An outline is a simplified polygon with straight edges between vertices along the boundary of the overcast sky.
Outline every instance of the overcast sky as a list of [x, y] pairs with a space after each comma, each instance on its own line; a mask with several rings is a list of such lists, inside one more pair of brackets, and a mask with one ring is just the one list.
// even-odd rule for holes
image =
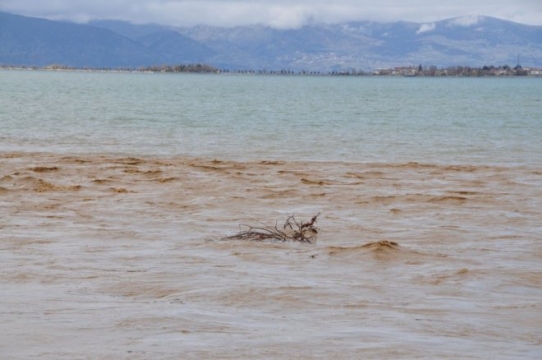
[[532, 25], [542, 25], [542, 0], [311, 0], [0, 0], [0, 10], [24, 15], [82, 22], [99, 19], [127, 20], [136, 23], [155, 23], [177, 26], [188, 26], [202, 24], [221, 26], [229, 26], [253, 24], [264, 24], [281, 28], [294, 28], [310, 22], [339, 22], [356, 20], [389, 21], [401, 20], [419, 22], [429, 22], [454, 17], [473, 15], [485, 15]]

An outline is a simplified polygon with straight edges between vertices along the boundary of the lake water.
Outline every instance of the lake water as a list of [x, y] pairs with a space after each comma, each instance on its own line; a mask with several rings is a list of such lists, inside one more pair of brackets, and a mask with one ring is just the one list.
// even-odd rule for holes
[[[0, 71], [0, 359], [310, 359], [408, 358], [427, 359], [542, 359], [542, 80], [529, 78], [441, 78], [309, 77]], [[291, 242], [224, 240], [249, 226], [281, 228], [289, 215], [306, 222], [317, 213], [318, 240], [314, 245]]]
[[98, 152], [150, 155], [187, 155], [245, 160], [250, 159], [270, 159], [367, 162], [412, 161], [447, 163], [469, 163], [540, 164], [542, 157], [542, 81], [531, 78], [444, 78], [310, 77], [87, 73], [1, 71], [0, 76], [0, 149], [5, 151]]

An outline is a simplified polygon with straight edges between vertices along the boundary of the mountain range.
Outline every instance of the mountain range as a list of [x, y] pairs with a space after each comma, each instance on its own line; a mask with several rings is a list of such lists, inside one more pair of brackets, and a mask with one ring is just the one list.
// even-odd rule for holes
[[146, 66], [168, 64], [205, 63], [222, 69], [239, 70], [245, 69], [258, 70], [327, 71], [362, 70], [409, 65], [465, 66], [502, 65], [515, 66], [518, 60], [523, 67], [542, 67], [542, 26], [531, 26], [484, 16], [472, 16], [448, 19], [430, 23], [399, 22], [385, 23], [362, 21], [337, 24], [310, 24], [294, 29], [278, 29], [261, 25], [243, 26], [227, 28], [209, 26], [175, 27], [152, 24], [139, 25], [115, 20], [103, 20], [80, 24], [35, 18], [0, 12], [0, 65], [44, 66], [58, 64], [74, 67], [113, 68]]

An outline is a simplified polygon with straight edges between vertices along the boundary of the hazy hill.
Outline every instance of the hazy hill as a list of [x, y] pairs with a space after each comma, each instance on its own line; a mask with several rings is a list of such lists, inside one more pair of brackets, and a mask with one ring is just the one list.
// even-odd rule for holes
[[133, 40], [142, 37], [158, 32], [169, 29], [166, 27], [161, 25], [155, 24], [133, 24], [129, 22], [124, 21], [110, 20], [94, 20], [96, 21], [91, 21], [87, 24], [96, 27], [106, 29]]
[[542, 67], [542, 27], [525, 25], [483, 16], [473, 16], [443, 20], [431, 23], [396, 22], [392, 23], [381, 23], [361, 21], [338, 24], [310, 24], [297, 29], [285, 30], [256, 25], [227, 28], [204, 26], [173, 28], [155, 24], [139, 25], [112, 20], [95, 21], [85, 25], [51, 21], [0, 13], [0, 64], [45, 65], [56, 63], [74, 66], [119, 67], [203, 62], [221, 68], [238, 69], [297, 70], [320, 71], [355, 69], [371, 69], [404, 65], [435, 65], [442, 67], [453, 65], [481, 66], [486, 65], [516, 65], [519, 53], [521, 65]]
[[441, 66], [458, 65], [481, 66], [488, 64], [497, 65], [516, 65], [517, 55], [520, 54], [522, 66], [542, 66], [542, 27], [524, 25], [488, 17], [477, 16], [471, 17], [450, 19], [432, 23], [396, 22], [392, 23], [352, 22], [341, 24], [314, 24], [291, 30], [278, 30], [263, 26], [251, 26], [231, 28], [221, 28], [202, 26], [178, 29], [184, 34], [214, 49], [219, 55], [211, 59], [220, 66], [241, 67], [245, 64], [260, 64], [260, 67], [315, 70], [345, 69], [349, 68], [366, 69], [404, 65], [435, 65]]
[[197, 63], [206, 62], [209, 58], [215, 54], [215, 51], [208, 47], [188, 37], [183, 35], [176, 31], [168, 30], [161, 30], [150, 34], [136, 38], [136, 41], [154, 52], [167, 58], [169, 63]]
[[51, 64], [59, 64], [82, 67], [133, 67], [167, 62], [166, 58], [160, 54], [146, 48], [140, 44], [111, 31], [91, 26], [26, 17], [0, 12], [0, 64], [29, 65], [45, 66]]

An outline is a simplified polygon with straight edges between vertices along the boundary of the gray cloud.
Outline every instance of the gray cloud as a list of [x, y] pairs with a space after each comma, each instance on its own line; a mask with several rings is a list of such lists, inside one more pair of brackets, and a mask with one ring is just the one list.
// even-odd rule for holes
[[446, 18], [471, 15], [485, 15], [533, 25], [542, 25], [542, 1], [538, 0], [483, 0], [479, 1], [467, 0], [379, 0], [378, 2], [362, 0], [80, 0], [76, 1], [70, 0], [39, 1], [33, 0], [3, 0], [0, 6], [0, 10], [25, 15], [83, 22], [98, 19], [112, 19], [125, 20], [138, 23], [157, 23], [178, 26], [188, 26], [202, 24], [225, 26], [231, 26], [253, 24], [263, 24], [281, 28], [299, 27], [311, 21], [328, 23], [359, 20], [384, 21], [395, 21], [400, 20], [420, 22], [430, 22]]

